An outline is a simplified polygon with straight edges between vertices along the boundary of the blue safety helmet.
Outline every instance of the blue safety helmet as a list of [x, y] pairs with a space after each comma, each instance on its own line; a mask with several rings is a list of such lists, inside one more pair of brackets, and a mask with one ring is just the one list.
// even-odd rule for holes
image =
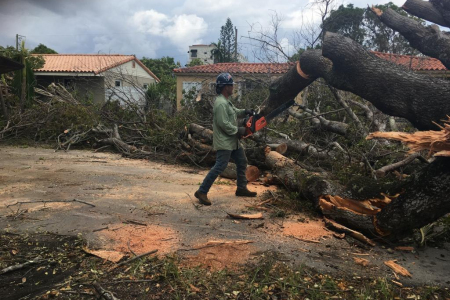
[[216, 90], [217, 94], [220, 94], [224, 86], [229, 85], [234, 85], [233, 79], [231, 75], [228, 73], [223, 73], [219, 74], [216, 80]]

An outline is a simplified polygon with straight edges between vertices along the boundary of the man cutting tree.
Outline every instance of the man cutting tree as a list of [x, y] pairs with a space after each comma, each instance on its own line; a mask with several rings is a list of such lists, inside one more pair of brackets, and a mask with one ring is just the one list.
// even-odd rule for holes
[[237, 183], [236, 196], [255, 197], [258, 193], [249, 191], [247, 187], [247, 181], [245, 173], [247, 166], [247, 159], [243, 148], [239, 139], [246, 134], [246, 128], [237, 126], [237, 118], [247, 115], [252, 115], [254, 111], [247, 109], [238, 109], [233, 105], [229, 99], [233, 92], [234, 84], [232, 76], [228, 73], [221, 73], [216, 80], [216, 92], [218, 95], [215, 99], [213, 111], [213, 147], [217, 151], [215, 164], [204, 179], [200, 187], [195, 193], [195, 197], [198, 198], [199, 202], [205, 205], [211, 205], [211, 201], [208, 199], [207, 195], [212, 185], [216, 179], [225, 169], [231, 157], [235, 161], [237, 172]]

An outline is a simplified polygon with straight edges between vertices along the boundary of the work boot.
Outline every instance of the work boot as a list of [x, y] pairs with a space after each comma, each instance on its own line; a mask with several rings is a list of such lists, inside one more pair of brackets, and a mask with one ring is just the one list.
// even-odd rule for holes
[[200, 191], [196, 191], [194, 195], [198, 199], [201, 204], [206, 205], [208, 206], [212, 204], [210, 200], [208, 199], [207, 194], [201, 193]]
[[258, 193], [250, 191], [246, 188], [237, 188], [235, 195], [237, 196], [252, 197], [256, 197]]

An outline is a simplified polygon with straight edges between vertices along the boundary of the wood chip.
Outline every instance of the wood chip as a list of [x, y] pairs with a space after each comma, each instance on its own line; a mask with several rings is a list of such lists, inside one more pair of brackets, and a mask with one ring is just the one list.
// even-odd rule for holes
[[345, 237], [345, 233], [339, 233], [341, 234], [334, 232], [333, 231], [333, 236], [339, 239], [344, 239]]
[[369, 261], [366, 259], [357, 257], [353, 257], [354, 260], [356, 264], [360, 265], [364, 267], [367, 267], [369, 265]]
[[409, 277], [411, 278], [412, 276], [407, 269], [399, 265], [393, 260], [389, 261], [385, 261], [384, 264], [390, 268], [397, 274], [401, 275], [405, 277]]
[[396, 285], [400, 287], [403, 287], [403, 284], [397, 281], [393, 280], [390, 281], [392, 282]]
[[414, 250], [414, 248], [413, 247], [405, 246], [400, 246], [393, 248], [398, 251], [413, 252]]
[[233, 218], [234, 219], [263, 219], [263, 217], [262, 213], [250, 214], [233, 214], [227, 213], [229, 217]]

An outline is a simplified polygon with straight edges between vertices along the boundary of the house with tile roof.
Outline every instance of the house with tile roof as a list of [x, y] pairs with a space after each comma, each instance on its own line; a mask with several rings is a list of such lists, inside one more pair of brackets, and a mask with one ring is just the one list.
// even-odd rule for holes
[[[215, 80], [218, 74], [225, 72], [232, 74], [237, 86], [234, 92], [239, 96], [250, 86], [255, 82], [265, 82], [267, 86], [272, 81], [285, 73], [292, 67], [294, 63], [219, 63], [217, 64], [205, 65], [175, 69], [174, 72], [177, 77], [177, 109], [180, 109], [186, 97], [187, 91], [190, 91], [190, 95], [194, 94], [196, 100], [200, 100], [204, 95], [212, 96], [215, 95]], [[434, 58], [377, 52], [372, 52], [374, 55], [414, 71], [438, 77], [446, 77], [450, 74], [443, 64], [439, 60]], [[301, 101], [300, 97], [296, 102]]]
[[[246, 92], [255, 88], [269, 84], [270, 82], [286, 73], [294, 63], [218, 63], [216, 64], [204, 65], [175, 69], [174, 72], [177, 78], [177, 109], [180, 109], [185, 102], [193, 98], [198, 101], [203, 97], [215, 97], [215, 82], [217, 75], [223, 72], [227, 72], [233, 75], [235, 86], [234, 92], [237, 97], [241, 96]], [[189, 99], [185, 99], [187, 94], [189, 94]]]
[[145, 91], [149, 85], [160, 81], [155, 74], [144, 65], [134, 55], [104, 54], [38, 54], [44, 58], [45, 63], [42, 68], [34, 70], [38, 86], [46, 87], [54, 82], [59, 83], [70, 89], [76, 90], [79, 97], [84, 97], [92, 100], [96, 103], [100, 103], [106, 100], [133, 101], [144, 102], [144, 97]]

